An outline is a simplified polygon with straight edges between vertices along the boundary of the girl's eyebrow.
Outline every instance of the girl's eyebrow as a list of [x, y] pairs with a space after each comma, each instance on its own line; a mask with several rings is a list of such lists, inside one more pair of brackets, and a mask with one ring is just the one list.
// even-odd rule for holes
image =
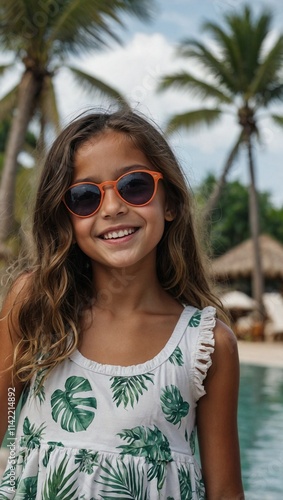
[[[123, 167], [116, 169], [114, 173], [115, 177], [116, 178], [112, 180], [117, 180], [120, 176], [128, 172], [129, 172], [142, 169], [143, 170], [151, 170], [148, 166], [137, 164]], [[100, 182], [95, 177], [91, 176], [87, 177], [74, 180], [73, 183], [89, 182], [93, 182], [99, 184]], [[111, 179], [106, 179], [109, 180]]]

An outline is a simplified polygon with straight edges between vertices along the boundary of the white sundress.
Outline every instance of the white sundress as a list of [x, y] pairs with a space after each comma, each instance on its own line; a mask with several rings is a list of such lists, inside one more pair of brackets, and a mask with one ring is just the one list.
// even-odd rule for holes
[[205, 394], [203, 381], [211, 364], [211, 354], [214, 350], [215, 308], [207, 307], [201, 311], [188, 305], [183, 310], [172, 334], [164, 348], [153, 359], [141, 364], [125, 367], [100, 364], [87, 359], [77, 350], [53, 370], [38, 393], [35, 393], [43, 374], [39, 373], [23, 396], [23, 404], [18, 423], [16, 443], [16, 465], [8, 464], [0, 486], [0, 500], [12, 499], [21, 500], [108, 500], [112, 499], [159, 500], [193, 500], [206, 499], [200, 468], [195, 457], [195, 413], [198, 399]]

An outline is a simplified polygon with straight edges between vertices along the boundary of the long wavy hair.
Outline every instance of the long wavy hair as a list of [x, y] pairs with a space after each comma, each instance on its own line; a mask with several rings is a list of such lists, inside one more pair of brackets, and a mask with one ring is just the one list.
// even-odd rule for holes
[[81, 315], [84, 310], [92, 305], [94, 300], [93, 293], [91, 268], [89, 259], [73, 241], [73, 232], [70, 217], [62, 201], [62, 195], [72, 182], [75, 154], [82, 144], [97, 135], [111, 130], [124, 134], [129, 137], [137, 148], [143, 152], [155, 170], [163, 173], [165, 190], [169, 204], [174, 210], [174, 220], [165, 223], [164, 234], [157, 248], [157, 274], [162, 287], [178, 301], [201, 308], [208, 305], [214, 305], [221, 314], [221, 304], [212, 291], [205, 267], [205, 259], [194, 224], [192, 198], [187, 182], [180, 166], [167, 142], [158, 128], [136, 112], [127, 109], [113, 112], [91, 113], [85, 114], [74, 120], [62, 131], [53, 144], [44, 163], [36, 199], [33, 222], [33, 234], [35, 259], [28, 271], [28, 285], [24, 300], [20, 307], [18, 318], [20, 339], [14, 353], [14, 374], [20, 381], [29, 381], [38, 370], [44, 370], [45, 376], [59, 363], [72, 353], [78, 345]]

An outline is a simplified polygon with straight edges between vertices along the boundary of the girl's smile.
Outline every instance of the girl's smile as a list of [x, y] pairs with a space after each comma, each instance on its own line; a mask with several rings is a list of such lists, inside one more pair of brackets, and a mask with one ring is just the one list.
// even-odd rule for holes
[[121, 226], [117, 226], [119, 227], [115, 227], [112, 229], [109, 228], [106, 232], [99, 236], [103, 239], [109, 241], [114, 240], [119, 240], [124, 239], [136, 232], [139, 228], [130, 227], [126, 228], [125, 228]]
[[[109, 267], [122, 267], [132, 265], [146, 258], [155, 263], [156, 253], [156, 247], [162, 237], [164, 230], [165, 220], [172, 220], [171, 213], [167, 206], [164, 187], [159, 180], [156, 194], [149, 204], [142, 206], [130, 206], [117, 195], [112, 186], [106, 186], [103, 201], [98, 211], [93, 215], [87, 218], [81, 218], [71, 215], [75, 240], [84, 253], [89, 256], [96, 266], [100, 264]], [[86, 179], [99, 183], [116, 179], [124, 173], [141, 169], [153, 171], [153, 167], [141, 150], [136, 148], [131, 139], [122, 133], [111, 131], [107, 131], [83, 144], [78, 150], [75, 156], [73, 184]]]

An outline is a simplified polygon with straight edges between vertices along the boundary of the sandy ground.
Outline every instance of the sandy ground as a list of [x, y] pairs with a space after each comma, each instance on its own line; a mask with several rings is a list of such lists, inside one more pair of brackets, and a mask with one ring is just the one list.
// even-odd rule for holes
[[243, 363], [258, 365], [263, 366], [270, 366], [274, 367], [283, 368], [283, 342], [256, 342], [238, 341], [238, 345], [240, 362]]
[[[270, 366], [274, 367], [283, 368], [283, 342], [276, 342], [272, 343], [262, 342], [256, 342], [238, 341], [238, 345], [240, 362], [250, 364], [265, 366]], [[0, 478], [7, 459], [7, 450], [2, 449], [0, 452]]]

